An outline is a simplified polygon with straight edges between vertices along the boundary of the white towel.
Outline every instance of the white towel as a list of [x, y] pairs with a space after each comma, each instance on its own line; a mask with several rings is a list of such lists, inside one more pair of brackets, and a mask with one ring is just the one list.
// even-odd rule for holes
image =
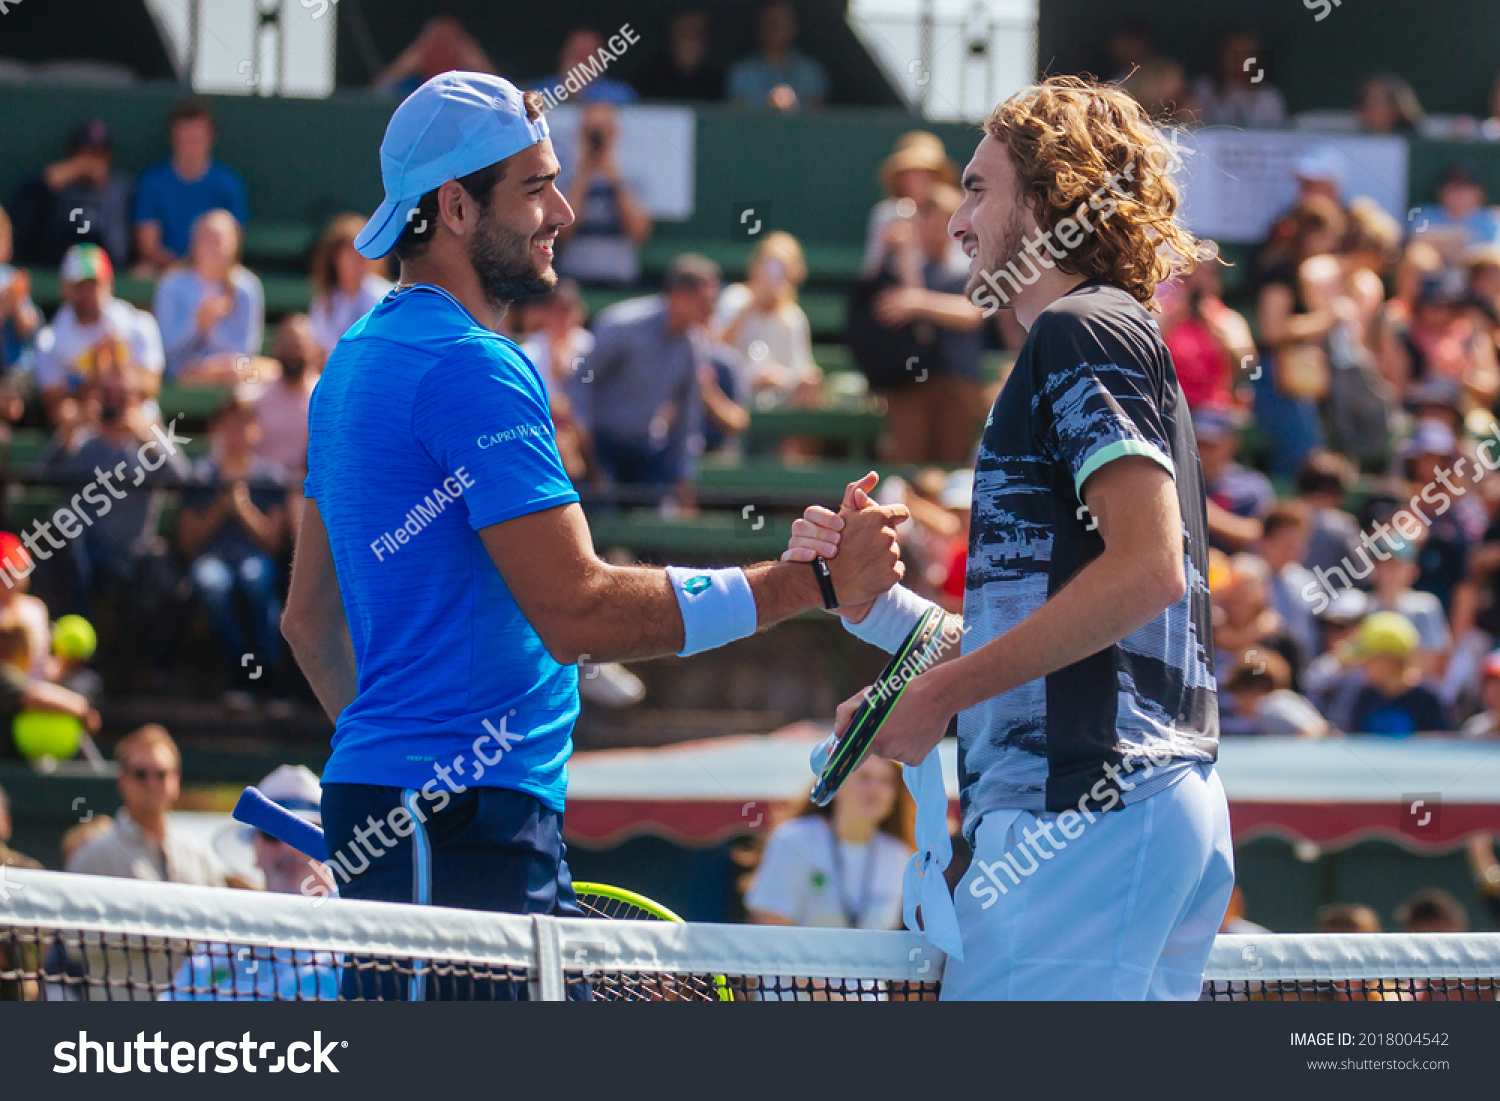
[[[963, 949], [954, 905], [943, 875], [953, 857], [947, 817], [948, 802], [938, 750], [935, 746], [920, 766], [903, 766], [904, 782], [917, 803], [916, 832], [917, 849], [906, 865], [903, 882], [903, 920], [908, 929], [921, 934], [938, 949], [958, 960], [963, 961]], [[815, 775], [820, 775], [839, 739], [831, 735], [812, 750], [810, 764]], [[917, 923], [916, 912], [920, 904], [923, 923]]]

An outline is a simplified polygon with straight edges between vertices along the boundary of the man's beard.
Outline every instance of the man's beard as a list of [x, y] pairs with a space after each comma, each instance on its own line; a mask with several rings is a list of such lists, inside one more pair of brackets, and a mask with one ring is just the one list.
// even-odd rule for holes
[[[986, 260], [981, 246], [979, 254], [979, 265], [970, 277], [965, 288], [965, 294], [973, 303], [974, 297], [987, 284], [982, 275], [986, 270], [993, 276], [1006, 269], [1022, 255], [1026, 241], [1025, 221], [1018, 206], [1013, 209], [1002, 233], [995, 258]], [[1001, 301], [1002, 308], [1009, 306], [1009, 299]]]
[[545, 272], [539, 269], [531, 254], [532, 237], [512, 231], [487, 212], [480, 221], [469, 249], [469, 256], [487, 301], [497, 309], [518, 298], [548, 293], [556, 286], [557, 275], [550, 267]]

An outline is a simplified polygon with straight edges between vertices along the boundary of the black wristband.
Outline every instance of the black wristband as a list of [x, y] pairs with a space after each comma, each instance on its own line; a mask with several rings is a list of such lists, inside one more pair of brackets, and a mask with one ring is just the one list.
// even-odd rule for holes
[[814, 572], [822, 597], [825, 610], [834, 611], [840, 605], [836, 593], [827, 561], [821, 557], [816, 557], [810, 564]]

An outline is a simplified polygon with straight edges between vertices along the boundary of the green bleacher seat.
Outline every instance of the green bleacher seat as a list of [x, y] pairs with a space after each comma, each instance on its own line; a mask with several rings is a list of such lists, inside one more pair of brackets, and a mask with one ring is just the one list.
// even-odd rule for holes
[[778, 439], [790, 437], [812, 437], [822, 440], [847, 444], [853, 451], [868, 457], [873, 455], [875, 444], [884, 428], [884, 417], [880, 410], [867, 406], [853, 408], [793, 409], [756, 410], [751, 412], [749, 434], [753, 437], [763, 439]]
[[[673, 260], [682, 253], [694, 253], [706, 256], [719, 264], [726, 280], [741, 280], [746, 276], [749, 259], [755, 248], [755, 243], [713, 239], [658, 236], [647, 241], [641, 248], [642, 271], [654, 279], [659, 279]], [[802, 246], [810, 283], [849, 283], [858, 277], [863, 258], [863, 245], [802, 241]]]
[[181, 387], [168, 383], [164, 383], [157, 398], [158, 404], [166, 421], [178, 416], [188, 424], [204, 425], [233, 392], [231, 387]]
[[304, 223], [274, 223], [252, 222], [245, 230], [242, 250], [246, 264], [259, 272], [263, 267], [303, 269], [320, 232], [317, 227]]
[[735, 458], [710, 455], [701, 461], [696, 485], [701, 489], [742, 492], [752, 499], [756, 490], [768, 490], [780, 493], [805, 493], [811, 498], [839, 500], [848, 484], [869, 472], [870, 463], [817, 460], [786, 462], [772, 458]]
[[691, 516], [667, 518], [652, 509], [592, 515], [589, 522], [596, 548], [601, 553], [613, 548], [623, 548], [637, 554], [693, 556], [723, 560], [762, 560], [777, 557], [786, 547], [789, 516], [773, 522], [769, 519], [757, 529], [753, 524], [759, 517], [753, 514], [747, 519], [726, 512], [704, 512]]
[[[4, 448], [6, 464], [12, 471], [23, 471], [37, 464], [52, 441], [52, 433], [44, 429], [32, 428], [17, 428], [12, 430], [10, 443]], [[182, 445], [182, 452], [191, 460], [209, 453], [209, 442], [206, 433], [197, 429], [193, 429], [194, 434]], [[182, 425], [178, 425], [178, 436], [182, 435]]]

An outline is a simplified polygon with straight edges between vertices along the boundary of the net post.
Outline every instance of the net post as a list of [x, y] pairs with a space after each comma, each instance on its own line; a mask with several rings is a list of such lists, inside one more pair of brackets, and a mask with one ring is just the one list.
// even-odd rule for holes
[[540, 1001], [563, 1001], [566, 997], [561, 949], [561, 938], [555, 919], [545, 915], [533, 915], [532, 919], [535, 950], [535, 976], [531, 983], [533, 997]]

